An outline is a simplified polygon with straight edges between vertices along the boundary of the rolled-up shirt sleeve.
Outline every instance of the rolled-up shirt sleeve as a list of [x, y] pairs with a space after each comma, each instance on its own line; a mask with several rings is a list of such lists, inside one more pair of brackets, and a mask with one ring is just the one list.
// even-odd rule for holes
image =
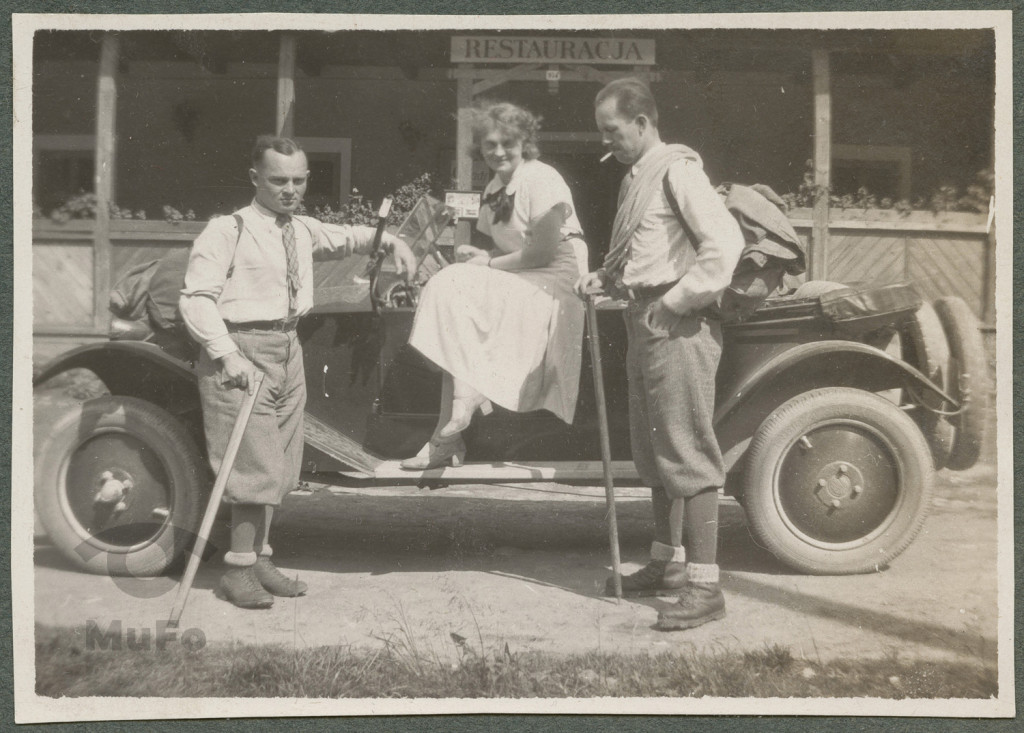
[[179, 300], [179, 309], [187, 329], [192, 336], [214, 360], [237, 350], [233, 341], [218, 310], [217, 303], [223, 291], [234, 254], [238, 233], [234, 218], [229, 216], [212, 219], [193, 244], [185, 277], [185, 284]]
[[683, 275], [677, 284], [663, 296], [665, 304], [677, 313], [688, 314], [714, 303], [729, 284], [744, 247], [744, 239], [739, 226], [711, 184], [701, 167], [693, 164], [677, 163], [669, 168], [669, 182], [689, 231], [686, 235], [696, 239], [692, 243], [696, 252], [695, 262]]
[[310, 220], [310, 226], [313, 237], [313, 260], [320, 260], [341, 259], [353, 254], [369, 254], [371, 250], [376, 231], [374, 227], [355, 225], [342, 225], [323, 223], [317, 220]]

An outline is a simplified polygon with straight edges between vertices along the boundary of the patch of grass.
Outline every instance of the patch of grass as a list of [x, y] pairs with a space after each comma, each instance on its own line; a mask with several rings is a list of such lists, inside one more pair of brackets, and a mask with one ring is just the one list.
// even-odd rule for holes
[[664, 653], [653, 656], [595, 653], [562, 656], [540, 652], [513, 653], [507, 644], [497, 652], [487, 654], [463, 637], [453, 634], [445, 654], [425, 653], [406, 641], [385, 640], [381, 650], [367, 651], [336, 647], [293, 649], [280, 646], [215, 645], [193, 652], [173, 642], [164, 650], [86, 649], [82, 634], [70, 629], [36, 629], [36, 690], [40, 696], [293, 697], [331, 698], [364, 697], [658, 697], [840, 697], [917, 698], [986, 698], [998, 693], [995, 667], [927, 661], [902, 661], [896, 657], [818, 663], [795, 659], [787, 648], [771, 645], [755, 651], [692, 654]]

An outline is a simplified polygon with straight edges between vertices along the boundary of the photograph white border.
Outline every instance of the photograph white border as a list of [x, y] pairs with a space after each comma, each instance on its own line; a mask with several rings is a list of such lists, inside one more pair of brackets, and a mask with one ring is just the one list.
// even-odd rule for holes
[[1008, 11], [915, 11], [907, 12], [781, 13], [775, 14], [468, 16], [297, 14], [225, 14], [159, 15], [16, 14], [12, 15], [14, 120], [13, 171], [14, 237], [12, 411], [12, 487], [32, 483], [32, 360], [31, 209], [32, 131], [32, 40], [35, 30], [119, 29], [124, 30], [206, 29], [227, 30], [395, 30], [572, 29], [629, 27], [631, 31], [672, 28], [821, 29], [994, 29], [996, 41], [996, 199], [1004, 204], [995, 211], [995, 224], [1002, 240], [997, 250], [996, 306], [997, 332], [998, 513], [999, 547], [998, 699], [988, 700], [869, 700], [853, 698], [771, 699], [696, 698], [664, 699], [490, 699], [404, 700], [230, 699], [190, 698], [186, 700], [154, 698], [41, 698], [34, 693], [33, 510], [30, 492], [12, 492], [11, 558], [14, 636], [15, 710], [17, 722], [276, 716], [390, 715], [460, 713], [757, 714], [1001, 717], [1014, 715], [1014, 675], [1012, 367], [1012, 148], [1012, 13]]

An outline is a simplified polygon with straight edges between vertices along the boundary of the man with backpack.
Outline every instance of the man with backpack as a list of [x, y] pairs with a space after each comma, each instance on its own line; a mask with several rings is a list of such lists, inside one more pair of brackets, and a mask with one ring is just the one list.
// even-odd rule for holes
[[629, 345], [627, 359], [632, 454], [642, 481], [651, 487], [655, 532], [650, 561], [642, 570], [622, 578], [622, 591], [627, 596], [679, 594], [678, 602], [659, 614], [657, 629], [687, 629], [725, 616], [717, 562], [718, 492], [725, 482], [724, 464], [712, 423], [715, 400], [715, 378], [722, 347], [721, 324], [715, 304], [730, 282], [745, 243], [740, 228], [704, 174], [699, 156], [686, 146], [664, 144], [659, 135], [657, 105], [648, 87], [637, 79], [618, 79], [605, 86], [595, 98], [595, 117], [603, 142], [618, 161], [631, 167], [621, 185], [610, 249], [601, 269], [583, 276], [575, 287], [581, 296], [598, 287], [629, 302], [625, 317]]
[[[306, 593], [306, 583], [287, 577], [273, 565], [269, 533], [274, 509], [298, 483], [304, 444], [303, 421], [306, 392], [301, 346], [296, 333], [297, 321], [313, 307], [313, 259], [343, 258], [353, 253], [370, 253], [377, 231], [372, 227], [329, 225], [296, 213], [308, 183], [308, 166], [305, 154], [293, 140], [263, 135], [255, 143], [249, 175], [256, 192], [252, 203], [231, 216], [213, 218], [193, 244], [179, 303], [182, 320], [201, 348], [197, 370], [209, 458], [214, 471], [218, 471], [245, 392], [253, 393], [257, 369], [266, 375], [225, 489], [225, 501], [231, 504], [231, 539], [225, 562], [229, 568], [219, 583], [218, 594], [242, 608], [270, 608], [274, 596], [298, 596]], [[384, 232], [380, 246], [393, 254], [397, 271], [412, 279], [416, 269], [415, 257], [403, 240]]]

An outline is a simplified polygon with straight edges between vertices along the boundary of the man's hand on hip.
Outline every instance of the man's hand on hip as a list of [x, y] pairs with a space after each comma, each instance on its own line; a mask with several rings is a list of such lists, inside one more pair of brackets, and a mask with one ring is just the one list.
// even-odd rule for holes
[[665, 302], [663, 298], [659, 298], [654, 304], [651, 310], [650, 325], [654, 328], [666, 332], [670, 332], [683, 315], [671, 309]]
[[249, 394], [253, 393], [256, 381], [255, 377], [257, 370], [254, 364], [236, 350], [220, 358], [221, 367], [223, 375], [222, 382], [224, 386], [246, 390]]

